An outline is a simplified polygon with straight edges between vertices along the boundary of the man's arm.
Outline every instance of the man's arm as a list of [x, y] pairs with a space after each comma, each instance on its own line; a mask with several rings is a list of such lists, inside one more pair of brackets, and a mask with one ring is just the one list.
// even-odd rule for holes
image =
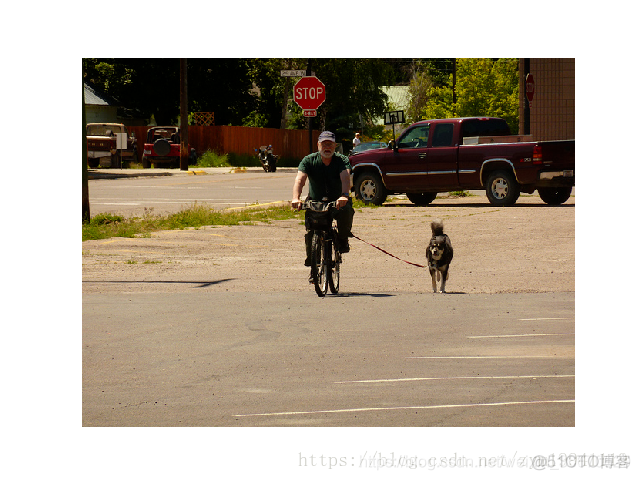
[[292, 202], [291, 201], [292, 208], [296, 209], [300, 209], [301, 204], [300, 200], [300, 196], [307, 179], [307, 174], [301, 171], [298, 171], [293, 187]]
[[343, 194], [337, 201], [337, 208], [340, 208], [346, 205], [348, 201], [351, 180], [350, 179], [350, 174], [349, 170], [344, 169], [340, 174], [340, 178], [342, 186], [342, 190]]

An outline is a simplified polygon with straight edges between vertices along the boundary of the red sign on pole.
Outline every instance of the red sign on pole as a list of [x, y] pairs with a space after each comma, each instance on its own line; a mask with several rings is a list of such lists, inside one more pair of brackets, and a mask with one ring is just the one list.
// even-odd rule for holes
[[[294, 101], [305, 111], [314, 111], [325, 101], [326, 95], [325, 85], [315, 76], [308, 76], [300, 79], [294, 86]], [[314, 115], [306, 114], [304, 116], [316, 116]]]
[[526, 96], [529, 102], [532, 102], [534, 96], [535, 90], [535, 84], [534, 80], [533, 75], [529, 74], [527, 74], [525, 81], [525, 88]]

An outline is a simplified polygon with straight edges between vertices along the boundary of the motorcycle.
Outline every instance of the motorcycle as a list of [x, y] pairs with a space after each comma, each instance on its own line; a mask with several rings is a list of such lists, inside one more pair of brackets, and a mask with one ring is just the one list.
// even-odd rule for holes
[[279, 156], [272, 153], [272, 145], [268, 146], [262, 146], [258, 149], [254, 149], [254, 151], [258, 152], [258, 157], [263, 168], [265, 172], [276, 172], [276, 166]]

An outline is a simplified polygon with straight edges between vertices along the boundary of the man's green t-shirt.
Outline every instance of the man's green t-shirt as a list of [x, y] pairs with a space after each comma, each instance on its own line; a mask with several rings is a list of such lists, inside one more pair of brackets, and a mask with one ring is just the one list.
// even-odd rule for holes
[[299, 164], [298, 170], [308, 175], [309, 185], [309, 197], [313, 200], [318, 201], [325, 197], [330, 201], [335, 201], [343, 194], [340, 175], [343, 170], [350, 168], [348, 157], [335, 152], [328, 166], [324, 165], [319, 151], [312, 154], [305, 156]]

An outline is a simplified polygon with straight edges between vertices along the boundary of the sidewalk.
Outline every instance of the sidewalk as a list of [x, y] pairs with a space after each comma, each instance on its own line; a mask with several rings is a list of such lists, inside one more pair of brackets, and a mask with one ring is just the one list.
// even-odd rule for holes
[[[178, 168], [161, 168], [139, 169], [120, 169], [116, 168], [100, 169], [88, 169], [88, 176], [89, 180], [104, 179], [111, 179], [137, 177], [179, 176], [182, 175], [214, 175], [238, 173], [261, 173], [268, 174], [260, 167], [212, 167], [208, 168], [194, 167], [189, 167], [189, 170], [182, 170]], [[278, 168], [275, 173], [282, 172], [291, 173], [297, 170], [292, 167]]]

